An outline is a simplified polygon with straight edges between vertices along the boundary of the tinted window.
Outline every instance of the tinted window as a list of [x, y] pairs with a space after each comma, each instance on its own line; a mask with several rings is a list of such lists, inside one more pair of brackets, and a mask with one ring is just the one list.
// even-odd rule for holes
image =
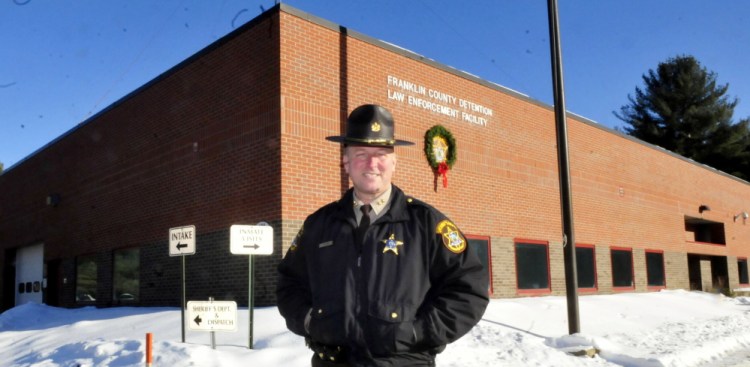
[[612, 268], [613, 284], [614, 287], [633, 287], [632, 264], [632, 254], [630, 250], [612, 250], [611, 253]]
[[538, 244], [516, 243], [516, 257], [518, 289], [524, 289], [528, 290], [539, 289], [549, 289], [548, 255], [547, 250], [547, 246], [543, 244]]
[[137, 301], [139, 296], [139, 249], [125, 249], [116, 251], [114, 257], [114, 292], [113, 297], [115, 301]]
[[594, 248], [588, 247], [576, 247], [576, 265], [578, 288], [596, 288], [595, 256]]
[[77, 257], [76, 274], [76, 302], [86, 302], [95, 301], [96, 290], [97, 286], [97, 266], [94, 256]]
[[489, 238], [467, 238], [469, 248], [473, 251], [475, 251], [480, 259], [484, 267], [483, 270], [485, 276], [488, 281], [488, 293], [491, 293], [492, 283], [491, 275], [490, 271], [491, 267], [491, 260], [489, 254]]
[[661, 253], [650, 252], [646, 252], [647, 278], [648, 286], [665, 286], [665, 282], [663, 254]]
[[740, 259], [738, 260], [739, 282], [741, 284], [747, 284], [749, 283], [748, 274], [748, 266], [747, 259]]

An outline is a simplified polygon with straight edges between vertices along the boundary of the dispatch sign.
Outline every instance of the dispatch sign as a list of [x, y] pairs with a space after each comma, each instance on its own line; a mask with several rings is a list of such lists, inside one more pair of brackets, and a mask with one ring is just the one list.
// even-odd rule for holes
[[175, 256], [191, 255], [195, 254], [196, 248], [196, 231], [194, 225], [172, 228], [169, 231], [169, 256]]
[[233, 301], [189, 301], [187, 304], [187, 318], [190, 330], [203, 331], [237, 331], [237, 304]]
[[266, 225], [232, 225], [230, 228], [230, 253], [240, 255], [269, 255], [273, 253], [273, 227]]

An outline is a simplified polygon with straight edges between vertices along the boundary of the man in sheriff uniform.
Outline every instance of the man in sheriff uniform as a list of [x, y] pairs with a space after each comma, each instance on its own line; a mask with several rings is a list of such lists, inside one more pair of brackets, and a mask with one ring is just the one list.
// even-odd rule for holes
[[331, 141], [345, 144], [342, 164], [353, 185], [340, 199], [321, 208], [307, 218], [280, 265], [277, 291], [278, 307], [290, 330], [306, 338], [307, 344], [314, 352], [311, 366], [434, 366], [436, 354], [469, 331], [481, 318], [488, 303], [488, 283], [478, 256], [468, 248], [465, 237], [452, 221], [432, 206], [407, 196], [391, 182], [396, 166], [395, 146], [414, 144], [394, 138], [394, 121], [389, 111], [378, 105], [363, 105], [352, 111], [348, 119], [346, 136], [326, 137]]

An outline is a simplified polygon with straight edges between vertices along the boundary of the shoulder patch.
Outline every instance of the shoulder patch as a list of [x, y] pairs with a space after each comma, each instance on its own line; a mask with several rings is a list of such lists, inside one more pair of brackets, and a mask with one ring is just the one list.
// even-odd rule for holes
[[300, 229], [295, 237], [292, 242], [289, 249], [290, 252], [294, 252], [297, 250], [298, 244], [300, 240], [304, 230], [304, 227], [300, 228]]
[[436, 228], [436, 233], [442, 235], [443, 244], [447, 249], [456, 254], [461, 253], [466, 249], [467, 243], [465, 239], [461, 234], [456, 226], [450, 221], [446, 219], [439, 222]]

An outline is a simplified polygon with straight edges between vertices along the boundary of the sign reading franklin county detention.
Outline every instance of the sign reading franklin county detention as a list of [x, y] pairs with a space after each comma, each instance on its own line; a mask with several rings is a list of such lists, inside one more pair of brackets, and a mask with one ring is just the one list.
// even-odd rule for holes
[[196, 236], [195, 227], [194, 225], [180, 227], [170, 228], [169, 233], [169, 256], [175, 256], [191, 255], [195, 254], [196, 248]]
[[230, 228], [230, 253], [238, 255], [269, 255], [273, 253], [273, 227], [266, 225], [232, 225]]
[[237, 304], [233, 301], [189, 301], [187, 305], [189, 329], [199, 331], [237, 331]]

